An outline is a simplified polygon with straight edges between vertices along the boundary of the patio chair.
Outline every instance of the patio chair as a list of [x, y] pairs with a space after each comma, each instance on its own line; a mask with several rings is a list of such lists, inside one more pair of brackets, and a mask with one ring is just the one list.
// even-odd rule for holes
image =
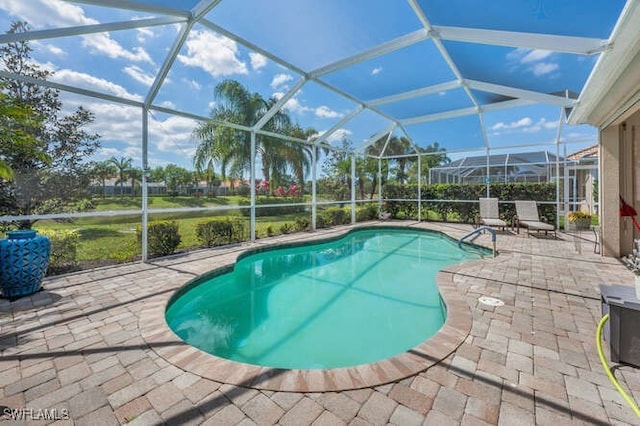
[[542, 221], [538, 211], [537, 205], [535, 201], [515, 201], [516, 211], [516, 216], [514, 219], [516, 222], [517, 230], [518, 234], [520, 226], [527, 228], [527, 237], [532, 229], [538, 232], [544, 231], [546, 236], [550, 230], [554, 233], [554, 238], [558, 239], [555, 227], [552, 224]]
[[493, 227], [501, 227], [503, 231], [506, 229], [507, 223], [499, 217], [498, 198], [479, 198], [480, 210], [479, 214], [476, 218], [476, 224], [478, 227], [483, 225]]

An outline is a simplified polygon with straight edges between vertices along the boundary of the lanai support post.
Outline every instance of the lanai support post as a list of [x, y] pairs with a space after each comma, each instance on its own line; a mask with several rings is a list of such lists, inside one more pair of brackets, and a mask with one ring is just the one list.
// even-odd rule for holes
[[378, 183], [378, 212], [382, 212], [382, 175], [381, 158], [378, 158], [378, 171], [377, 175]]
[[314, 145], [312, 147], [312, 203], [311, 207], [312, 213], [311, 227], [312, 231], [316, 231], [317, 211], [317, 184], [316, 180], [317, 168], [317, 155], [318, 147]]
[[419, 153], [417, 156], [417, 164], [418, 170], [417, 174], [418, 188], [417, 192], [418, 200], [418, 222], [422, 221], [421, 220], [421, 167], [421, 156]]
[[356, 224], [356, 183], [355, 185], [356, 177], [356, 159], [354, 154], [351, 154], [351, 224]]
[[[145, 107], [142, 108], [142, 169], [143, 169], [141, 182], [142, 188], [142, 213], [141, 230], [142, 258], [142, 262], [146, 263], [148, 259], [148, 199], [147, 176], [146, 176], [148, 169], [148, 109]], [[133, 184], [132, 186], [132, 194], [133, 192]]]
[[251, 200], [250, 209], [250, 241], [253, 243], [256, 239], [256, 189], [255, 185], [256, 173], [255, 171], [256, 167], [256, 134], [255, 130], [251, 130], [250, 161], [250, 196]]

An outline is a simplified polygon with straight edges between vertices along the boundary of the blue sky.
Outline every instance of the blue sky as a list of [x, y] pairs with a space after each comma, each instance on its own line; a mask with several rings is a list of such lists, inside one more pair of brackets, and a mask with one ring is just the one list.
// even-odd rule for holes
[[[208, 21], [273, 54], [306, 73], [388, 41], [425, 28], [408, 1], [377, 0], [325, 0], [321, 2], [285, 0], [223, 0], [205, 16]], [[129, 99], [144, 100], [183, 23], [71, 37], [49, 38], [31, 42], [35, 62], [55, 72], [54, 81]], [[331, 128], [358, 105], [319, 83], [324, 83], [365, 102], [391, 95], [458, 80], [433, 39], [425, 39], [400, 49], [320, 76], [320, 82], [310, 81], [285, 105], [292, 117], [302, 125], [323, 132]], [[223, 79], [234, 79], [264, 96], [282, 97], [302, 76], [198, 22], [189, 34], [153, 104], [206, 117], [214, 105], [213, 88]], [[625, 2], [621, 0], [560, 1], [552, 0], [425, 0], [416, 2], [432, 25], [608, 39]], [[598, 57], [511, 46], [482, 45], [463, 41], [442, 40], [442, 46], [463, 78], [545, 93], [569, 90], [579, 94]], [[488, 142], [492, 148], [524, 146], [513, 150], [553, 150], [561, 120], [559, 107], [535, 104], [483, 114], [485, 133], [476, 114], [439, 121], [427, 121], [403, 126], [416, 143], [422, 146], [437, 142], [459, 157], [463, 151], [481, 149]], [[25, 20], [36, 30], [135, 20], [161, 16], [157, 13], [116, 9], [56, 0], [3, 0], [0, 4], [0, 26], [7, 30], [13, 20]], [[140, 165], [141, 151], [141, 112], [138, 108], [65, 93], [61, 94], [67, 108], [82, 104], [97, 115], [92, 129], [102, 135], [102, 147], [95, 159], [129, 155]], [[191, 134], [196, 122], [188, 118], [155, 112], [150, 117], [149, 162], [152, 167], [172, 162], [190, 168], [195, 144]], [[473, 107], [473, 102], [463, 87], [455, 87], [400, 102], [381, 104], [378, 110], [399, 120]], [[388, 119], [367, 110], [340, 128], [330, 140], [346, 135], [357, 145], [392, 124]], [[596, 142], [596, 131], [584, 125], [562, 128], [561, 139], [574, 142], [569, 152]], [[178, 8], [195, 6], [196, 1], [146, 0], [147, 4]], [[473, 89], [469, 90], [480, 105], [496, 101], [496, 94]]]

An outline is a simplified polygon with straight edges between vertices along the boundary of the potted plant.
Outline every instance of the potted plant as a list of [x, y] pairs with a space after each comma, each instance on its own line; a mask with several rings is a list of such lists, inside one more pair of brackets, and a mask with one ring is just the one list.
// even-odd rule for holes
[[567, 214], [567, 219], [570, 224], [574, 225], [576, 229], [589, 229], [591, 224], [592, 215], [586, 212], [582, 211], [572, 211]]
[[7, 231], [7, 238], [0, 241], [0, 289], [2, 296], [11, 300], [34, 293], [40, 290], [42, 281], [48, 268], [51, 247], [49, 238], [42, 235], [37, 235], [37, 231], [32, 230]]

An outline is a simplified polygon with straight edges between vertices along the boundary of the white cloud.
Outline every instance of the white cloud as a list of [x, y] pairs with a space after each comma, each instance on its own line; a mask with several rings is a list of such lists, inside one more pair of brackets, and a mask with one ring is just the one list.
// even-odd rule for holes
[[[313, 108], [303, 105], [296, 97], [292, 97], [285, 103], [284, 108], [291, 112], [296, 113], [301, 115], [313, 110], [314, 115], [319, 118], [338, 118], [344, 115], [333, 110], [328, 107], [323, 105], [317, 108]], [[271, 95], [277, 100], [280, 100], [286, 93], [280, 92], [275, 92]]]
[[66, 57], [68, 52], [52, 44], [44, 43], [37, 40], [30, 41], [31, 47], [42, 49], [55, 56], [62, 57]]
[[[296, 113], [301, 115], [313, 109], [303, 105], [302, 105], [298, 99], [294, 97], [292, 97], [285, 103], [284, 108], [290, 112]], [[280, 92], [274, 92], [271, 96], [277, 100], [280, 100], [286, 93]]]
[[[3, 0], [3, 9], [13, 16], [26, 21], [35, 28], [52, 27], [63, 27], [100, 24], [100, 22], [94, 19], [86, 17], [83, 9], [78, 6], [58, 0], [33, 0], [29, 1], [17, 0]], [[132, 61], [153, 63], [149, 55], [143, 48], [137, 47], [130, 51], [123, 47], [106, 33], [82, 35], [83, 45], [90, 48], [92, 52], [106, 55], [111, 58], [124, 58]]]
[[514, 129], [522, 127], [530, 126], [533, 122], [530, 117], [525, 117], [521, 119], [516, 121], [514, 121], [509, 123], [499, 122], [492, 126], [491, 129], [495, 131], [499, 130]]
[[279, 73], [281, 74], [276, 74], [273, 78], [270, 84], [270, 86], [274, 89], [276, 89], [282, 86], [286, 87], [286, 83], [293, 80], [294, 78], [292, 75], [283, 73]]
[[551, 55], [554, 52], [545, 50], [535, 49], [530, 51], [520, 59], [520, 62], [524, 64], [527, 63], [536, 62], [544, 59]]
[[558, 69], [559, 65], [556, 63], [540, 62], [542, 63], [536, 63], [531, 70], [537, 76], [548, 74]]
[[195, 151], [192, 141], [192, 133], [197, 124], [195, 121], [184, 117], [175, 116], [171, 116], [163, 121], [154, 117], [150, 120], [149, 127], [149, 143], [162, 152], [173, 153], [180, 157], [180, 163], [191, 162]]
[[371, 75], [376, 75], [382, 72], [383, 68], [382, 66], [374, 68], [371, 72]]
[[521, 133], [536, 133], [545, 130], [556, 130], [559, 124], [559, 120], [548, 121], [546, 118], [542, 118], [535, 122], [529, 117], [525, 117], [518, 120], [507, 123], [503, 122], [498, 122], [491, 127], [494, 136], [495, 135], [523, 132]]
[[301, 114], [303, 114], [311, 110], [311, 108], [304, 106], [294, 97], [290, 99], [285, 103], [284, 108], [291, 112]]
[[146, 43], [147, 39], [153, 38], [156, 34], [149, 28], [137, 28], [136, 31], [137, 31], [137, 35], [136, 40], [137, 38], [138, 43], [142, 44]]
[[93, 53], [103, 54], [114, 59], [125, 59], [136, 62], [145, 62], [153, 64], [153, 61], [147, 52], [141, 47], [134, 47], [131, 51], [126, 49], [107, 34], [102, 33], [100, 34], [92, 34], [83, 36], [83, 45], [90, 48]]
[[147, 86], [151, 86], [155, 79], [155, 75], [150, 74], [146, 72], [138, 66], [132, 65], [133, 66], [128, 66], [123, 69], [123, 72], [128, 75], [135, 80]]
[[231, 40], [208, 31], [192, 31], [189, 36], [185, 44], [187, 53], [186, 55], [178, 55], [178, 60], [187, 66], [197, 67], [202, 69], [208, 73], [214, 78], [236, 74], [249, 74], [245, 63], [239, 60], [237, 56], [238, 50], [237, 44]]
[[3, 9], [14, 17], [23, 19], [35, 28], [52, 27], [66, 27], [71, 26], [96, 24], [100, 22], [86, 17], [82, 8], [73, 4], [57, 0], [32, 0], [28, 1], [20, 0], [3, 0]]
[[536, 133], [542, 130], [552, 130], [557, 129], [559, 124], [559, 120], [549, 121], [544, 118], [542, 118], [534, 124], [529, 127], [524, 128], [522, 132], [529, 133]]
[[180, 81], [186, 85], [190, 87], [196, 91], [200, 91], [202, 89], [202, 85], [197, 81], [195, 80], [191, 80], [184, 78]]
[[322, 118], [339, 118], [343, 116], [343, 114], [339, 113], [338, 112], [333, 110], [328, 107], [323, 105], [317, 108], [316, 108], [314, 112], [317, 117]]
[[[105, 160], [113, 156], [119, 157], [124, 156], [132, 158], [136, 166], [141, 165], [142, 153], [141, 147], [142, 141], [141, 110], [137, 107], [115, 104], [62, 91], [61, 96], [65, 112], [71, 112], [76, 108], [81, 105], [94, 113], [96, 120], [87, 126], [87, 131], [101, 135], [101, 147], [93, 159], [100, 160]], [[152, 112], [149, 117], [149, 162], [152, 167], [169, 162], [188, 168], [192, 167], [192, 160], [195, 149], [192, 137], [192, 131], [198, 123], [187, 118], [156, 113]]]
[[133, 166], [140, 167], [142, 162], [141, 159], [141, 149], [133, 146], [129, 146], [123, 148], [107, 147], [103, 147], [99, 148], [96, 155], [97, 159], [107, 160], [113, 157], [119, 158], [124, 157], [129, 157], [133, 159]]
[[130, 93], [123, 87], [119, 85], [103, 79], [84, 73], [74, 71], [67, 69], [60, 70], [57, 70], [51, 79], [60, 83], [76, 87], [83, 87], [92, 90], [105, 93], [124, 98], [141, 101], [143, 100], [142, 96]]
[[545, 75], [551, 73], [559, 68], [559, 64], [549, 60], [552, 58], [553, 52], [539, 49], [531, 49], [519, 48], [513, 50], [507, 54], [507, 58], [513, 70], [517, 69], [521, 66], [527, 70], [537, 76]]
[[267, 58], [259, 53], [251, 52], [249, 54], [252, 68], [255, 72], [267, 65]]
[[[330, 143], [338, 142], [340, 141], [344, 138], [348, 138], [348, 136], [352, 134], [352, 131], [343, 128], [339, 128], [341, 129], [338, 129], [330, 135], [326, 140]], [[318, 132], [318, 137], [319, 137], [326, 133], [326, 130]]]
[[162, 102], [161, 101], [160, 106], [167, 108], [175, 109], [176, 107], [176, 105], [171, 101], [166, 100]]

